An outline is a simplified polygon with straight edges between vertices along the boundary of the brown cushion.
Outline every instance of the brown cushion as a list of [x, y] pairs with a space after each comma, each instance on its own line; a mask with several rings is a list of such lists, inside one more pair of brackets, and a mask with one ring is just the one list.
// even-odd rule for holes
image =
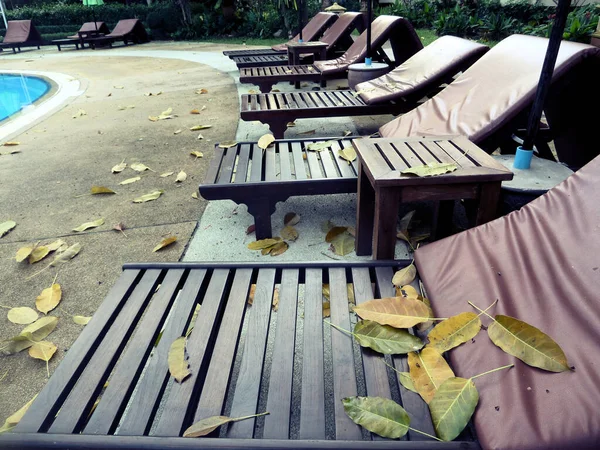
[[373, 80], [356, 85], [356, 91], [360, 92], [360, 96], [366, 103], [371, 104], [388, 101], [420, 92], [427, 86], [436, 86], [446, 77], [451, 76], [465, 69], [489, 50], [487, 46], [472, 41], [451, 36], [443, 36], [438, 39], [418, 52], [391, 72]]
[[124, 19], [119, 21], [115, 27], [110, 34], [106, 35], [106, 37], [117, 38], [122, 38], [126, 36], [130, 37], [134, 37], [140, 42], [146, 42], [149, 40], [145, 29], [142, 23], [137, 19]]
[[328, 28], [319, 40], [328, 44], [328, 49], [335, 45], [342, 36], [346, 33], [350, 34], [357, 26], [359, 22], [363, 20], [363, 14], [359, 12], [348, 12], [342, 14], [335, 23]]
[[[105, 22], [96, 21], [98, 22], [88, 22], [84, 23], [78, 31], [83, 33], [84, 32], [92, 32], [97, 30], [99, 33], [108, 34], [111, 32]], [[67, 37], [69, 38], [79, 38], [78, 34], [73, 35]]]
[[[600, 156], [561, 184], [519, 210], [497, 220], [420, 248], [415, 255], [416, 263], [437, 317], [447, 317], [470, 309], [467, 299], [484, 308], [498, 299], [492, 314], [505, 314], [526, 321], [551, 336], [562, 347], [574, 372], [550, 373], [531, 367], [502, 351], [481, 330], [476, 339], [448, 352], [457, 376], [468, 377], [513, 362], [514, 368], [479, 378], [475, 382], [480, 393], [480, 401], [474, 416], [477, 435], [484, 449], [538, 449], [597, 448], [600, 441], [600, 201]], [[486, 325], [491, 319], [483, 318]]]
[[[339, 18], [335, 13], [319, 12], [306, 24], [302, 30], [304, 41], [311, 41], [315, 40], [323, 33], [324, 29], [333, 23]], [[276, 51], [287, 52], [287, 48], [286, 43], [272, 46], [271, 48]], [[288, 43], [299, 42], [299, 34], [298, 34]]]
[[[533, 101], [548, 43], [548, 39], [530, 36], [514, 35], [505, 39], [494, 47], [439, 94], [410, 112], [380, 127], [380, 134], [385, 137], [403, 137], [421, 135], [464, 135], [477, 144], [487, 138], [510, 121]], [[562, 41], [554, 73], [553, 82], [564, 75], [588, 57], [600, 57], [600, 49], [584, 44]]]
[[12, 21], [8, 21], [8, 28], [2, 43], [6, 44], [15, 43], [41, 42], [41, 37], [38, 31], [30, 20], [16, 20]]

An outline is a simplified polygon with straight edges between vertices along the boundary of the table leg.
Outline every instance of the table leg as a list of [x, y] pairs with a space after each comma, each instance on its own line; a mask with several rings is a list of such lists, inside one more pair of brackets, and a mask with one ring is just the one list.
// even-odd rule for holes
[[319, 59], [321, 60], [325, 60], [327, 55], [326, 50], [326, 48], [324, 48], [320, 50], [320, 55]]
[[373, 228], [374, 232], [374, 244], [373, 259], [380, 260], [386, 259], [394, 260], [396, 241], [398, 213], [399, 205], [401, 197], [401, 188], [395, 187], [390, 188], [380, 188], [375, 191], [375, 219]]
[[498, 216], [498, 206], [501, 190], [501, 182], [490, 182], [481, 184], [475, 225], [480, 225], [488, 222], [494, 219]]
[[455, 200], [444, 200], [438, 202], [435, 208], [433, 226], [433, 235], [436, 240], [446, 237], [452, 234], [453, 218]]
[[375, 192], [368, 177], [362, 168], [362, 165], [359, 161], [358, 191], [357, 206], [356, 233], [356, 254], [361, 256], [370, 255], [372, 250]]

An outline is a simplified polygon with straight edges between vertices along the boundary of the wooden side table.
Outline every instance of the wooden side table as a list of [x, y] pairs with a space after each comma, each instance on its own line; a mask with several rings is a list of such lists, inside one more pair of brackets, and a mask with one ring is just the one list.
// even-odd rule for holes
[[[324, 42], [314, 41], [310, 41], [308, 42], [287, 44], [288, 52], [288, 66], [301, 65], [300, 56], [304, 54], [312, 54], [315, 60], [325, 60], [327, 55], [326, 55], [328, 44]], [[295, 82], [295, 88], [300, 89], [300, 82]]]
[[[445, 216], [451, 216], [453, 201], [459, 199], [474, 199], [477, 203], [477, 210], [474, 221], [477, 226], [496, 218], [502, 181], [512, 179], [513, 173], [465, 137], [438, 138], [432, 137], [398, 139], [354, 139], [353, 144], [359, 159], [358, 200], [356, 236], [356, 255], [369, 255], [373, 249], [373, 259], [394, 259], [399, 203], [415, 201], [440, 201]], [[441, 175], [425, 177], [401, 174], [405, 169], [438, 162], [445, 163], [454, 163], [459, 167], [455, 171]]]

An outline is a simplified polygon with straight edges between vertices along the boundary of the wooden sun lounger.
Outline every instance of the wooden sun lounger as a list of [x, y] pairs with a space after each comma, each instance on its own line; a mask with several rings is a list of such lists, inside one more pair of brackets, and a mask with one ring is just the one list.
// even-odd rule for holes
[[15, 20], [11, 21], [8, 21], [8, 27], [2, 43], [0, 43], [0, 51], [5, 48], [11, 48], [14, 53], [21, 52], [21, 48], [26, 47], [37, 47], [39, 50], [42, 43], [41, 35], [34, 25], [31, 20]]
[[[358, 304], [378, 296], [394, 296], [391, 280], [394, 272], [409, 261], [355, 263], [297, 263], [287, 264], [203, 263], [139, 264], [126, 265], [120, 278], [13, 432], [0, 436], [2, 449], [66, 448], [73, 449], [108, 448], [181, 449], [185, 448], [314, 449], [424, 449], [464, 450], [480, 448], [468, 429], [456, 442], [442, 444], [411, 431], [400, 441], [387, 441], [363, 430], [346, 416], [341, 401], [347, 396], [364, 395], [392, 398], [408, 409], [414, 429], [434, 433], [427, 405], [398, 382], [398, 376], [383, 363], [383, 356], [354, 345], [352, 339], [323, 323], [323, 282], [330, 285], [331, 323], [350, 330], [356, 319], [349, 311], [347, 283], [352, 283], [355, 300]], [[183, 431], [198, 419], [223, 414], [237, 417], [268, 411], [270, 415], [235, 423], [204, 438], [181, 438]], [[179, 384], [168, 373], [167, 356], [171, 343], [187, 331], [193, 325], [187, 344], [191, 375]], [[384, 358], [400, 372], [408, 369], [406, 355]], [[251, 285], [257, 284], [252, 306], [247, 303]], [[272, 311], [272, 298], [278, 290], [279, 304], [277, 311]], [[194, 324], [190, 321], [198, 304], [202, 306]]]
[[52, 40], [51, 43], [57, 45], [58, 51], [62, 51], [61, 47], [69, 45], [73, 45], [76, 49], [83, 48], [85, 44], [84, 39], [88, 37], [88, 35], [97, 37], [97, 36], [109, 34], [110, 31], [106, 23], [97, 21], [98, 22], [87, 22], [82, 25], [77, 34], [61, 39]]
[[[318, 40], [323, 34], [327, 28], [337, 21], [338, 15], [333, 13], [323, 12], [319, 12], [303, 27], [303, 39], [305, 42]], [[223, 55], [227, 56], [230, 58], [247, 56], [266, 55], [270, 55], [287, 53], [286, 43], [272, 46], [271, 49], [234, 50], [228, 51], [223, 51]], [[299, 34], [298, 34], [287, 43], [297, 43], [299, 40]]]
[[[247, 68], [240, 70], [240, 83], [250, 83], [259, 86], [261, 92], [269, 92], [274, 84], [284, 81], [299, 83], [305, 81], [323, 82], [328, 79], [345, 77], [349, 65], [355, 63], [362, 62], [366, 56], [366, 30], [357, 38], [349, 49], [340, 57], [334, 60], [318, 61], [311, 65], [281, 66]], [[372, 50], [374, 55], [378, 55], [389, 64], [392, 64], [382, 47], [385, 42], [390, 41], [394, 56], [394, 65], [399, 65], [423, 48], [421, 41], [410, 23], [404, 18], [383, 15], [376, 18], [371, 25], [372, 33]]]
[[[351, 35], [355, 29], [361, 32], [364, 30], [364, 15], [361, 13], [350, 12], [343, 14], [329, 27], [318, 41], [328, 44], [326, 50], [328, 57], [333, 58], [336, 52], [341, 53], [345, 52], [352, 44], [353, 40]], [[284, 53], [265, 54], [230, 56], [240, 70], [242, 68], [289, 65], [287, 48]]]
[[149, 40], [147, 33], [141, 21], [137, 19], [125, 19], [119, 21], [111, 33], [104, 36], [89, 38], [83, 40], [90, 45], [94, 49], [98, 46], [107, 45], [111, 47], [114, 42], [121, 41], [126, 45], [130, 43], [138, 44], [148, 42]]
[[392, 114], [396, 115], [413, 109], [425, 95], [438, 92], [441, 85], [450, 82], [454, 75], [466, 69], [490, 49], [488, 47], [471, 41], [450, 36], [443, 36], [418, 52], [391, 72], [378, 79], [360, 84], [355, 91], [351, 90], [257, 94], [243, 94], [241, 100], [241, 119], [247, 121], [256, 120], [269, 125], [271, 131], [277, 139], [283, 138], [289, 122], [306, 118]]

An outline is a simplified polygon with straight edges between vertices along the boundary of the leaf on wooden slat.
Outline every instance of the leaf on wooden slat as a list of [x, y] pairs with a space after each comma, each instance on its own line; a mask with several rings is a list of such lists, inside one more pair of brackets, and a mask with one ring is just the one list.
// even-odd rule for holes
[[367, 347], [383, 354], [405, 354], [420, 350], [423, 346], [423, 342], [417, 337], [405, 330], [399, 329], [389, 326], [381, 325], [375, 322], [368, 320], [362, 320], [357, 323], [354, 328], [353, 335], [357, 342], [363, 347]]
[[141, 180], [141, 178], [140, 176], [136, 176], [122, 181], [122, 182], [118, 183], [121, 185], [126, 185], [131, 184], [140, 180]]
[[237, 141], [233, 140], [228, 140], [230, 141], [221, 141], [218, 146], [219, 148], [226, 149], [233, 147], [237, 145]]
[[299, 234], [297, 230], [292, 226], [288, 225], [289, 226], [286, 226], [281, 230], [280, 235], [283, 239], [290, 241], [294, 241], [298, 238]]
[[410, 328], [419, 323], [424, 322], [430, 319], [429, 308], [421, 301], [412, 298], [394, 297], [370, 300], [354, 307], [353, 310], [362, 318], [368, 320], [372, 320], [382, 325], [389, 325], [398, 328]]
[[175, 182], [178, 183], [185, 181], [187, 179], [187, 175], [182, 169], [178, 174], [176, 178]]
[[411, 298], [415, 298], [419, 300], [421, 300], [419, 292], [412, 286], [410, 285], [405, 285], [398, 287], [396, 285], [396, 290], [397, 296], [401, 296]]
[[[186, 339], [190, 335], [195, 326], [201, 307], [201, 304], [197, 304], [194, 310], [194, 312], [191, 319], [185, 334]], [[155, 346], [157, 345], [156, 343]]]
[[53, 343], [48, 341], [40, 341], [33, 344], [29, 349], [29, 356], [34, 357], [32, 358], [40, 359], [46, 362], [50, 360], [57, 350], [57, 346]]
[[339, 157], [349, 162], [350, 163], [357, 159], [357, 155], [355, 150], [352, 146], [348, 146], [341, 149], [339, 149], [338, 152]]
[[124, 159], [122, 162], [112, 167], [112, 170], [111, 168], [112, 173], [119, 173], [123, 171], [127, 166], [128, 165], [124, 162], [126, 161]]
[[403, 175], [415, 175], [419, 177], [436, 176], [455, 171], [459, 167], [453, 163], [430, 163], [430, 164], [412, 167], [399, 172]]
[[331, 245], [335, 254], [341, 256], [345, 256], [349, 254], [355, 250], [355, 238], [348, 233], [344, 233], [339, 235], [332, 240]]
[[254, 304], [253, 303], [256, 290], [256, 284], [252, 284], [250, 288], [250, 289], [247, 302], [250, 305]]
[[0, 427], [0, 434], [10, 431], [16, 427], [27, 411], [37, 396], [37, 394], [33, 398], [22, 407], [18, 411], [14, 413], [6, 419], [2, 427]]
[[0, 238], [16, 227], [16, 222], [15, 222], [11, 220], [0, 223]]
[[257, 143], [258, 147], [264, 150], [271, 146], [275, 140], [275, 138], [273, 134], [266, 134], [262, 136], [261, 136], [258, 141]]
[[287, 213], [284, 217], [284, 225], [287, 226], [293, 226], [299, 223], [300, 219], [299, 215], [293, 212], [289, 212], [291, 213]]
[[174, 174], [174, 172], [170, 171], [171, 172], [166, 172], [160, 175], [160, 177], [165, 178], [170, 176]]
[[507, 353], [534, 367], [553, 372], [560, 372], [571, 370], [566, 357], [560, 346], [550, 337], [537, 328], [527, 323], [512, 317], [503, 315], [496, 315], [487, 330], [489, 336], [493, 343]]
[[130, 168], [138, 172], [143, 172], [147, 170], [152, 171], [149, 167], [142, 163], [132, 163], [130, 166]]
[[279, 242], [280, 242], [280, 239], [268, 238], [252, 242], [247, 245], [247, 248], [251, 250], [259, 250], [267, 248], [273, 246]]
[[73, 317], [73, 322], [79, 325], [87, 325], [91, 319], [92, 317], [76, 315], [74, 316]]
[[177, 241], [177, 237], [175, 236], [170, 236], [165, 238], [153, 249], [153, 253], [163, 249], [168, 246], [172, 245], [173, 244]]
[[352, 421], [370, 431], [382, 437], [393, 439], [397, 439], [403, 436], [407, 433], [410, 422], [410, 417], [403, 407], [392, 400], [380, 397], [357, 397], [347, 397], [342, 400], [345, 412]]
[[41, 293], [36, 299], [36, 308], [41, 312], [45, 314], [54, 309], [60, 302], [62, 298], [62, 291], [61, 286], [57, 283], [53, 283], [51, 287], [44, 289]]
[[360, 90], [359, 90], [352, 93], [353, 96], [356, 97], [357, 97], [363, 93], [366, 93], [371, 92], [375, 90], [375, 88], [365, 88]]
[[81, 225], [73, 229], [72, 231], [78, 232], [82, 232], [88, 229], [98, 227], [104, 224], [105, 222], [104, 218], [101, 218], [94, 221], [88, 222]]
[[348, 227], [337, 226], [333, 226], [333, 227], [329, 229], [327, 233], [325, 238], [325, 242], [331, 243], [336, 237], [348, 231]]
[[212, 125], [197, 125], [190, 128], [190, 131], [197, 131], [212, 128]]
[[28, 260], [29, 264], [33, 264], [40, 261], [46, 257], [50, 252], [50, 249], [46, 246], [36, 246], [28, 257]]
[[174, 377], [177, 382], [182, 383], [191, 373], [189, 370], [189, 364], [187, 360], [185, 347], [186, 343], [186, 338], [182, 336], [174, 341], [171, 345], [168, 354], [168, 365], [170, 374]]
[[324, 302], [323, 303], [323, 318], [327, 318], [330, 317], [331, 313], [331, 309], [330, 302], [328, 301]]
[[38, 313], [34, 309], [27, 307], [15, 307], [8, 310], [7, 317], [10, 322], [17, 324], [22, 324], [26, 325], [35, 322], [38, 318]]
[[283, 242], [279, 242], [272, 246], [270, 253], [269, 251], [270, 256], [278, 256], [284, 253], [288, 250], [289, 246], [286, 242], [282, 241]]
[[278, 311], [279, 303], [279, 288], [277, 287], [274, 288], [272, 303], [272, 307], [273, 311]]
[[416, 278], [417, 272], [415, 265], [412, 262], [410, 265], [400, 270], [395, 273], [392, 279], [392, 285], [400, 287], [409, 284]]
[[322, 141], [320, 142], [316, 142], [309, 144], [306, 146], [306, 150], [319, 152], [331, 147], [334, 143], [334, 141]]
[[435, 349], [441, 354], [470, 340], [478, 334], [482, 325], [480, 319], [477, 314], [470, 312], [464, 312], [451, 317], [437, 324], [428, 335], [429, 343], [426, 347]]
[[471, 379], [466, 379], [458, 377], [451, 377], [444, 381], [435, 394], [429, 404], [432, 420], [437, 436], [444, 441], [450, 441], [456, 438], [467, 425], [476, 408], [479, 399], [479, 395], [475, 385]]
[[150, 201], [156, 200], [157, 199], [162, 195], [164, 191], [162, 190], [157, 190], [147, 194], [143, 195], [133, 200], [133, 203], [144, 203]]
[[264, 413], [251, 415], [237, 418], [233, 418], [226, 416], [214, 416], [203, 419], [195, 423], [184, 431], [183, 436], [191, 438], [204, 436], [210, 433], [219, 427], [225, 424], [257, 417], [269, 414], [268, 411]]
[[81, 249], [81, 244], [77, 243], [68, 248], [63, 252], [56, 256], [54, 260], [49, 264], [53, 267], [66, 262], [77, 256]]
[[409, 372], [400, 372], [399, 371], [398, 376], [400, 382], [404, 388], [410, 391], [418, 394], [418, 392], [415, 387], [412, 379]]
[[430, 348], [424, 348], [420, 353], [414, 352], [408, 354], [408, 362], [410, 370], [410, 374], [416, 389], [426, 403], [430, 403], [436, 392], [445, 380], [455, 376], [451, 368], [441, 354], [434, 349]]

